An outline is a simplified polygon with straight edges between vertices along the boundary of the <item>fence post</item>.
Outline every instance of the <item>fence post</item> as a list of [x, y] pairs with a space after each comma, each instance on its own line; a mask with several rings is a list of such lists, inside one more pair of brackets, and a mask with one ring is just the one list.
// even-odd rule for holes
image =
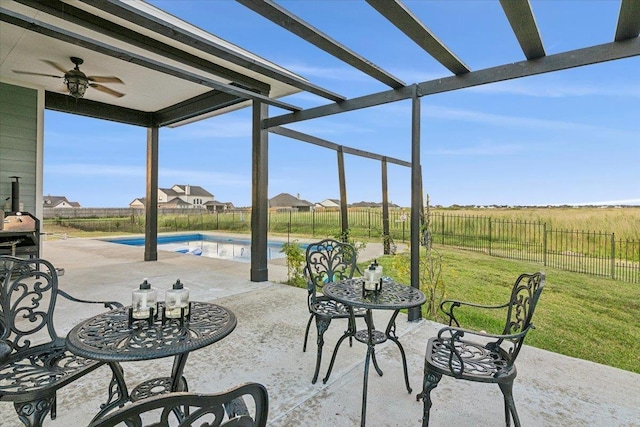
[[368, 237], [370, 240], [371, 236], [371, 209], [368, 209]]
[[611, 236], [611, 278], [615, 280], [615, 233], [612, 233]]
[[490, 256], [492, 253], [492, 219], [490, 216], [488, 219], [489, 226], [488, 229], [489, 244], [489, 248], [488, 252]]
[[315, 237], [315, 210], [313, 210], [312, 213], [312, 237]]
[[547, 230], [546, 223], [543, 223], [543, 264], [546, 268], [547, 264], [547, 250], [548, 252], [547, 243]]
[[441, 226], [442, 232], [441, 230], [442, 236], [442, 244], [444, 247], [445, 241], [445, 216], [443, 213], [441, 217], [442, 219], [442, 228]]

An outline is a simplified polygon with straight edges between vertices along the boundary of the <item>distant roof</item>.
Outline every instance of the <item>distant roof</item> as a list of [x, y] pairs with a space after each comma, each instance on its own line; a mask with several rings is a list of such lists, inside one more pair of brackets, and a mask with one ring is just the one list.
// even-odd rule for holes
[[169, 206], [192, 206], [190, 203], [186, 202], [181, 199], [177, 197], [174, 198], [166, 202], [158, 204], [164, 207]]
[[68, 200], [65, 196], [52, 196], [48, 195], [43, 197], [43, 205], [46, 207], [55, 207], [61, 204], [62, 203], [66, 203], [73, 207], [81, 207], [79, 203], [77, 202], [72, 202]]
[[177, 187], [180, 191], [177, 191], [176, 194], [186, 194], [186, 187], [189, 186], [189, 195], [194, 196], [210, 197], [214, 197], [213, 195], [203, 188], [199, 186], [191, 185], [186, 185], [176, 184], [171, 188], [174, 189]]
[[298, 198], [290, 194], [286, 193], [281, 193], [269, 200], [269, 207], [285, 207], [308, 206], [312, 206], [313, 204], [305, 200], [298, 199]]

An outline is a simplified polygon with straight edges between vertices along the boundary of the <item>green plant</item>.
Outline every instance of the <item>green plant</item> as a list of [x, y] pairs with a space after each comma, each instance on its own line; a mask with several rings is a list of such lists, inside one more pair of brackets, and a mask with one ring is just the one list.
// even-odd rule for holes
[[366, 246], [366, 242], [361, 240], [357, 241], [354, 239], [350, 230], [351, 229], [346, 229], [337, 234], [332, 237], [339, 240], [344, 243], [347, 243], [354, 247], [356, 251], [356, 253], [360, 253]]
[[292, 242], [288, 242], [284, 244], [280, 252], [285, 254], [286, 258], [288, 279], [286, 283], [290, 285], [303, 288], [306, 287], [306, 282], [303, 276], [305, 261], [305, 255], [297, 240], [293, 240]]
[[395, 255], [397, 251], [397, 246], [394, 241], [391, 235], [382, 233], [382, 236], [381, 234], [383, 245], [384, 253], [387, 254]]

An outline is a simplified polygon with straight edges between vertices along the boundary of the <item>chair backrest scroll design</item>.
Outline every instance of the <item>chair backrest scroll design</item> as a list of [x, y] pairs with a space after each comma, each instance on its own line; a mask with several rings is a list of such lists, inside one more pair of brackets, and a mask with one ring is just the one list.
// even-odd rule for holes
[[353, 246], [347, 243], [343, 243], [332, 239], [326, 239], [319, 242], [308, 245], [306, 252], [306, 263], [305, 272], [309, 281], [309, 291], [313, 299], [317, 290], [321, 290], [325, 284], [340, 280], [352, 278], [356, 268], [357, 252]]
[[[268, 414], [268, 394], [266, 389], [263, 385], [256, 383], [245, 383], [225, 392], [213, 394], [202, 394], [187, 392], [176, 392], [157, 396], [141, 400], [133, 404], [110, 414], [92, 423], [89, 427], [113, 427], [123, 425], [139, 427], [167, 427], [171, 426], [184, 427], [199, 426], [220, 427], [262, 427], [266, 426]], [[227, 411], [229, 404], [244, 408], [240, 411]], [[183, 416], [178, 423], [174, 423], [176, 411]], [[245, 400], [246, 396], [252, 399]]]
[[11, 346], [14, 351], [26, 350], [36, 344], [45, 344], [60, 340], [54, 328], [52, 315], [56, 300], [58, 285], [57, 272], [51, 263], [42, 259], [24, 259], [7, 256], [0, 256], [0, 277], [2, 281], [0, 291], [0, 340]]
[[[521, 274], [516, 281], [513, 287], [507, 313], [507, 317], [503, 334], [506, 335], [517, 334], [524, 331], [533, 326], [532, 320], [535, 309], [545, 284], [545, 273], [540, 272], [532, 274]], [[512, 345], [510, 351], [512, 363], [516, 359], [526, 335], [523, 335], [510, 341]]]

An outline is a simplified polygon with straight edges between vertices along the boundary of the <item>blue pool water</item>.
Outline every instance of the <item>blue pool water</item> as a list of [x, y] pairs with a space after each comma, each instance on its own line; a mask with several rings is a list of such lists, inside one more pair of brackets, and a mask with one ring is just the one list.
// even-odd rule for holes
[[[164, 250], [207, 257], [224, 259], [242, 262], [250, 262], [251, 258], [251, 241], [247, 239], [206, 235], [197, 233], [191, 234], [158, 236], [158, 250]], [[280, 252], [284, 243], [282, 242], [269, 241], [267, 244], [267, 259], [285, 258], [285, 254]], [[143, 246], [145, 242], [145, 238], [113, 238], [104, 240], [109, 242], [137, 246]]]

